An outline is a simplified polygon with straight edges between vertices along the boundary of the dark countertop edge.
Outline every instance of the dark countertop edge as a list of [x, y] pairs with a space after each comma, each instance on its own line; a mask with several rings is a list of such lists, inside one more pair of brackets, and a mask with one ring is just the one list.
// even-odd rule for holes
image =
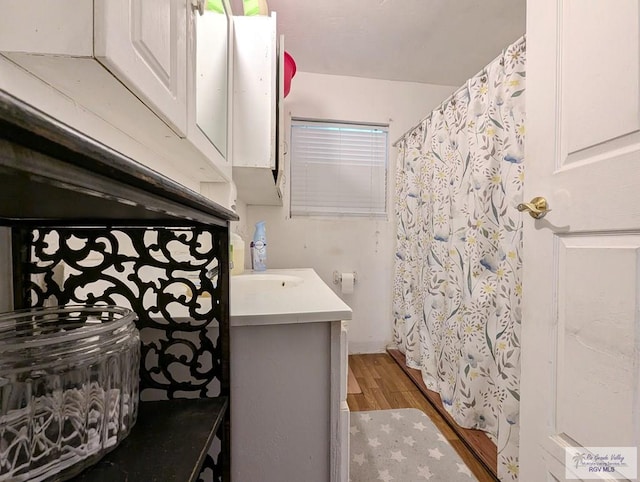
[[[228, 397], [216, 397], [220, 400], [225, 400], [221, 408], [218, 412], [217, 416], [205, 445], [203, 447], [198, 458], [197, 467], [195, 465], [189, 480], [186, 482], [197, 482], [203, 465], [211, 445], [224, 419], [225, 414], [229, 411], [229, 401]], [[144, 403], [151, 403], [149, 402], [141, 402]]]
[[[219, 400], [224, 400], [224, 402], [218, 413], [215, 421], [209, 433], [209, 436], [199, 455], [197, 465], [194, 466], [190, 477], [187, 482], [197, 482], [203, 465], [211, 445], [219, 428], [223, 421], [225, 415], [228, 411], [229, 407], [229, 402], [227, 397], [218, 397]], [[153, 403], [151, 402], [140, 402], [143, 403]]]
[[[182, 411], [199, 410], [196, 405], [203, 405], [210, 409], [216, 408], [215, 419], [208, 423], [209, 427], [207, 437], [200, 446], [195, 463], [191, 466], [189, 477], [183, 482], [197, 482], [202, 467], [214, 438], [224, 419], [224, 415], [228, 412], [229, 402], [228, 397], [222, 396], [213, 398], [163, 400], [159, 401], [141, 401], [138, 418], [140, 419], [140, 412], [144, 413], [147, 418], [153, 418], [152, 414], [155, 405], [161, 407], [161, 411], [165, 411], [168, 406], [172, 405], [176, 406], [183, 405]], [[130, 471], [137, 473], [138, 469], [127, 465], [123, 465], [117, 462], [119, 456], [117, 451], [132, 450], [125, 442], [124, 446], [119, 445], [93, 465], [82, 469], [71, 478], [69, 482], [89, 482], [93, 480], [100, 482], [105, 480], [104, 474], [100, 474], [100, 466], [111, 465], [116, 466], [126, 474]], [[135, 432], [143, 428], [137, 424], [133, 428], [131, 433], [124, 440], [130, 443], [141, 436]], [[146, 473], [151, 480], [163, 480], [157, 478], [159, 474], [155, 473]], [[163, 436], [163, 434], [145, 432], [145, 436]], [[122, 479], [115, 480], [109, 479], [109, 482], [118, 482]], [[141, 460], [142, 465], [148, 462]], [[98, 476], [95, 475], [95, 470], [98, 470]], [[134, 443], [140, 443], [139, 439]]]
[[238, 214], [189, 189], [57, 120], [6, 92], [0, 88], [0, 136], [11, 141], [86, 170], [98, 174], [156, 196], [160, 196], [188, 208], [229, 221], [239, 220]]

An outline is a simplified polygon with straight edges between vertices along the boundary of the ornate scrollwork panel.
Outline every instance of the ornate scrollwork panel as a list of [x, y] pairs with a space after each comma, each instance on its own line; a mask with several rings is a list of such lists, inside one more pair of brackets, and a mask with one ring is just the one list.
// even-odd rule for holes
[[141, 380], [141, 400], [212, 397], [220, 395], [223, 370], [219, 328], [223, 316], [222, 289], [220, 281], [226, 272], [226, 230], [216, 227], [180, 228], [115, 228], [57, 227], [33, 229], [26, 237], [29, 241], [28, 259], [22, 268], [23, 274], [28, 280], [23, 294], [26, 306], [43, 306], [73, 303], [112, 304], [132, 308], [137, 314], [142, 343]]

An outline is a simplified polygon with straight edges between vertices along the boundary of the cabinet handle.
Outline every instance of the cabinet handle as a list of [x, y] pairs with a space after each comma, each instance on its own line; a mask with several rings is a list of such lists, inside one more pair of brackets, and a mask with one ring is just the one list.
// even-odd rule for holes
[[191, 0], [192, 7], [194, 11], [198, 10], [198, 12], [201, 16], [204, 15], [205, 9], [205, 1], [207, 0]]

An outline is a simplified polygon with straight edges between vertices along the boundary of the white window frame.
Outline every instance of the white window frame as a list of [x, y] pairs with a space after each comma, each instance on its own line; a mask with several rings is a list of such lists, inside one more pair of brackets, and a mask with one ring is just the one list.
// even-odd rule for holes
[[[290, 216], [295, 217], [344, 217], [387, 218], [388, 198], [389, 141], [387, 124], [345, 122], [298, 118], [292, 118], [290, 136]], [[318, 135], [318, 142], [327, 142], [327, 148], [320, 152], [312, 145], [314, 135]], [[321, 187], [315, 192], [309, 190], [310, 184]], [[355, 147], [349, 151], [344, 150], [346, 142]], [[354, 186], [361, 196], [355, 196], [350, 186]], [[361, 184], [353, 183], [355, 179], [365, 179]], [[370, 145], [367, 137], [367, 131], [370, 135]], [[315, 166], [316, 174], [311, 171]]]

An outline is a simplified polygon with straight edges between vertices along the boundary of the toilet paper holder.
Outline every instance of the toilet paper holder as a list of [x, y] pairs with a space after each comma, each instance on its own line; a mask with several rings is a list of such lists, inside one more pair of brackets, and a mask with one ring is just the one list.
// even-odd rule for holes
[[[342, 275], [340, 272], [336, 271], [334, 271], [333, 274], [333, 282], [334, 284], [338, 284], [341, 283], [342, 279]], [[354, 271], [353, 274], [354, 279], [354, 283], [357, 282], [357, 272]]]

